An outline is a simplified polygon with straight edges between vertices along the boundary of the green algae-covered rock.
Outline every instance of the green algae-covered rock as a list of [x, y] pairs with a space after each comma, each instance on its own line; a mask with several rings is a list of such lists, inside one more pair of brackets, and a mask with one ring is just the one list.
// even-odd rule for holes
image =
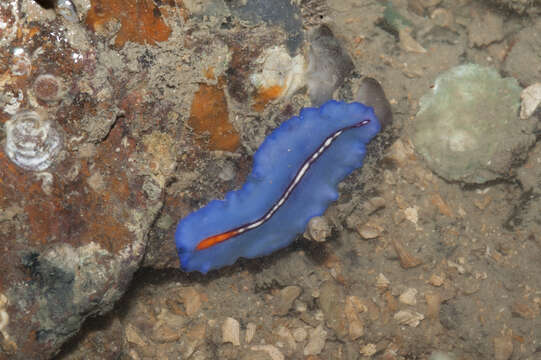
[[514, 78], [501, 78], [496, 70], [473, 64], [468, 64], [453, 68], [439, 76], [436, 80], [434, 88], [420, 99], [420, 109], [417, 114], [413, 131], [413, 141], [416, 151], [422, 156], [433, 171], [447, 180], [478, 184], [508, 176], [514, 162], [526, 156], [526, 151], [535, 141], [535, 136], [531, 133], [532, 123], [518, 118], [521, 88]]

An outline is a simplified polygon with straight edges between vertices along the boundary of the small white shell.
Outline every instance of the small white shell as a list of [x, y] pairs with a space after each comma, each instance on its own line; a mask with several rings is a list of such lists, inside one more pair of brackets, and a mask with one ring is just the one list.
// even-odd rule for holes
[[399, 324], [403, 325], [407, 325], [411, 327], [417, 327], [422, 320], [424, 319], [424, 315], [420, 313], [410, 310], [401, 310], [397, 312], [396, 312], [393, 317]]
[[260, 72], [253, 73], [251, 76], [251, 81], [254, 86], [259, 89], [267, 89], [278, 85], [282, 90], [279, 97], [288, 97], [295, 93], [300, 88], [304, 85], [305, 81], [304, 76], [305, 61], [303, 55], [298, 55], [292, 58], [283, 46], [276, 46], [265, 50], [261, 56], [257, 59], [257, 63], [261, 65], [262, 68]]
[[304, 236], [306, 238], [318, 242], [325, 242], [327, 238], [331, 235], [332, 230], [330, 225], [326, 218], [319, 216], [315, 216], [317, 217], [312, 217], [308, 223]]
[[390, 284], [390, 281], [381, 273], [379, 273], [376, 279], [376, 287], [379, 289], [384, 290], [388, 288]]
[[53, 163], [54, 159], [61, 149], [61, 137], [55, 128], [51, 126], [51, 122], [43, 118], [37, 113], [33, 111], [24, 111], [16, 114], [8, 121], [5, 124], [6, 138], [5, 151], [11, 161], [23, 169], [34, 171], [42, 171], [48, 168]]

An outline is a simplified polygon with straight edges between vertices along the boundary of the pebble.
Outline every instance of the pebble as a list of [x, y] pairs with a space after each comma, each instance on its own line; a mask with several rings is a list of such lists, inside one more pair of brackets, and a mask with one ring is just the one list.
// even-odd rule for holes
[[183, 316], [177, 315], [165, 309], [161, 309], [157, 317], [158, 321], [156, 322], [160, 324], [163, 323], [170, 327], [178, 329], [182, 329], [185, 325], [188, 320], [187, 318]]
[[408, 27], [405, 27], [399, 30], [399, 37], [400, 47], [404, 50], [409, 52], [423, 54], [428, 51], [418, 43], [411, 35], [412, 29]]
[[234, 179], [236, 175], [236, 171], [233, 164], [229, 161], [226, 161], [223, 166], [221, 170], [218, 174], [218, 177], [223, 181], [230, 181]]
[[437, 293], [426, 292], [425, 294], [425, 298], [427, 305], [427, 311], [426, 309], [427, 318], [434, 319], [436, 320], [439, 319], [439, 314], [441, 306], [442, 299], [440, 295]]
[[186, 315], [192, 316], [198, 312], [201, 306], [201, 297], [198, 291], [193, 287], [187, 287], [179, 289], [178, 295], [185, 307]]
[[529, 86], [522, 91], [521, 94], [522, 104], [521, 102], [520, 119], [527, 119], [534, 113], [541, 102], [541, 83], [538, 82]]
[[174, 328], [166, 324], [162, 323], [157, 326], [153, 329], [151, 337], [152, 341], [159, 343], [168, 343], [175, 342], [179, 340], [181, 336], [181, 332], [176, 328]]
[[345, 317], [344, 310], [345, 295], [342, 286], [332, 280], [324, 281], [320, 288], [321, 293], [318, 302], [323, 313], [328, 327], [334, 330], [339, 337], [345, 337], [348, 333], [348, 323]]
[[355, 296], [347, 296], [344, 312], [349, 322], [349, 336], [351, 340], [355, 340], [364, 335], [364, 325], [357, 313], [366, 311], [366, 307], [364, 307], [359, 298]]
[[524, 319], [533, 319], [539, 315], [539, 310], [538, 306], [524, 302], [520, 301], [517, 301], [512, 304], [511, 310], [512, 314], [520, 317]]
[[424, 315], [420, 313], [410, 310], [401, 310], [397, 312], [396, 312], [394, 316], [393, 317], [399, 324], [403, 325], [407, 325], [411, 327], [416, 327], [419, 325], [420, 321], [424, 319]]
[[494, 360], [508, 360], [511, 356], [513, 352], [513, 342], [511, 336], [503, 336], [499, 337], [494, 337]]
[[431, 203], [435, 205], [438, 209], [438, 210], [441, 214], [449, 217], [453, 217], [453, 212], [449, 206], [443, 199], [439, 194], [434, 194], [431, 198]]
[[251, 343], [255, 335], [256, 329], [256, 324], [251, 322], [246, 325], [245, 342], [247, 344]]
[[180, 345], [181, 349], [181, 359], [188, 359], [197, 349], [204, 341], [206, 333], [207, 328], [205, 323], [199, 323], [192, 326], [188, 329], [183, 337]]
[[416, 267], [422, 264], [422, 261], [413, 256], [405, 247], [400, 240], [393, 237], [391, 240], [396, 253], [399, 258], [402, 268], [407, 269]]
[[277, 303], [274, 312], [276, 315], [283, 316], [287, 314], [292, 307], [295, 300], [301, 295], [302, 289], [298, 286], [287, 286], [281, 290], [277, 299]]
[[455, 21], [452, 12], [446, 9], [442, 8], [437, 8], [431, 13], [430, 17], [433, 22], [438, 26], [449, 29], [452, 29], [454, 25]]
[[377, 196], [370, 199], [362, 205], [367, 214], [370, 215], [380, 209], [384, 208], [386, 204], [386, 200], [382, 197]]
[[398, 139], [391, 146], [385, 155], [383, 160], [393, 163], [397, 166], [401, 167], [405, 165], [408, 160], [414, 156], [414, 152], [413, 148], [410, 143], [404, 143], [402, 140]]
[[288, 328], [284, 326], [280, 326], [277, 331], [277, 335], [284, 341], [285, 341], [288, 346], [291, 350], [295, 350], [296, 346], [296, 343], [294, 338], [291, 332]]
[[305, 356], [312, 355], [316, 355], [320, 354], [324, 347], [326, 342], [327, 332], [323, 329], [323, 325], [321, 324], [314, 329], [310, 330], [309, 335], [309, 341], [305, 347], [303, 352]]
[[454, 356], [452, 356], [449, 354], [444, 352], [438, 351], [434, 351], [430, 356], [428, 360], [455, 360]]
[[131, 324], [126, 325], [126, 330], [125, 332], [126, 336], [126, 340], [131, 343], [135, 344], [142, 347], [146, 346], [147, 344], [139, 334], [137, 329]]
[[251, 347], [251, 350], [257, 351], [261, 351], [265, 352], [270, 356], [272, 360], [285, 360], [285, 358], [278, 348], [272, 345], [255, 345]]
[[239, 322], [235, 319], [229, 317], [225, 319], [225, 320], [222, 326], [222, 343], [231, 343], [236, 346], [240, 346], [240, 326]]
[[416, 296], [418, 292], [418, 290], [414, 288], [407, 288], [399, 297], [399, 301], [407, 305], [416, 305], [417, 301], [416, 300]]
[[464, 274], [466, 270], [465, 270], [464, 266], [461, 265], [454, 262], [450, 260], [448, 260], [447, 263], [450, 268], [455, 268], [459, 274]]
[[418, 212], [417, 207], [409, 207], [404, 210], [404, 212], [405, 218], [411, 222], [416, 225], [418, 222]]
[[442, 275], [432, 274], [429, 280], [428, 279], [428, 283], [436, 287], [439, 287], [443, 285], [445, 277]]
[[461, 285], [460, 288], [464, 294], [469, 295], [475, 294], [480, 288], [480, 282], [477, 280], [469, 277], [465, 279], [464, 280]]
[[377, 347], [376, 344], [370, 343], [369, 344], [363, 345], [360, 350], [360, 353], [365, 356], [370, 357], [374, 355], [377, 351]]
[[300, 327], [296, 329], [295, 329], [292, 334], [294, 338], [297, 342], [302, 342], [306, 339], [308, 335], [306, 330], [304, 328]]
[[373, 239], [379, 237], [380, 233], [379, 229], [370, 225], [366, 224], [361, 226], [357, 228], [357, 230], [359, 234], [362, 238], [366, 240]]

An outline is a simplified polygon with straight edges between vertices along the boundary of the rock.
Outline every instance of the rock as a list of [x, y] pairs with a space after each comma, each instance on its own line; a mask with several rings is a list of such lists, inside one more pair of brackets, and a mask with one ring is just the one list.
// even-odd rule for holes
[[532, 124], [519, 120], [517, 116], [521, 90], [516, 80], [511, 78], [502, 79], [496, 70], [471, 64], [456, 67], [439, 76], [432, 91], [421, 98], [419, 111], [416, 117], [413, 132], [413, 141], [416, 151], [421, 155], [432, 170], [447, 180], [478, 184], [497, 179], [508, 177], [513, 163], [525, 157], [527, 149], [535, 142], [535, 137], [532, 133]]
[[310, 330], [309, 335], [309, 341], [305, 347], [303, 352], [305, 356], [310, 355], [316, 355], [320, 354], [324, 347], [326, 342], [327, 332], [323, 329], [323, 325], [321, 324], [314, 329]]
[[231, 343], [236, 346], [240, 346], [240, 326], [239, 322], [235, 319], [227, 317], [222, 325], [222, 343]]
[[294, 302], [300, 295], [302, 291], [302, 288], [295, 286], [287, 286], [281, 290], [279, 294], [277, 299], [277, 303], [275, 307], [274, 312], [276, 315], [283, 316], [287, 314], [292, 307]]
[[473, 18], [468, 27], [468, 30], [470, 47], [477, 46], [484, 46], [502, 40], [504, 36], [503, 27], [503, 19], [498, 15], [492, 12], [488, 11], [482, 14], [474, 13]]
[[537, 17], [533, 25], [527, 26], [518, 33], [516, 37], [516, 41], [506, 57], [503, 66], [503, 71], [516, 78], [519, 82], [525, 86], [529, 85], [541, 79], [541, 58], [536, 55], [536, 49], [541, 48], [541, 38], [538, 36], [541, 31], [541, 19]]
[[373, 108], [376, 115], [383, 129], [392, 125], [393, 121], [392, 109], [390, 104], [380, 83], [375, 79], [366, 76], [362, 81], [358, 88], [355, 100]]
[[322, 25], [314, 30], [310, 37], [310, 46], [308, 54], [308, 67], [306, 76], [307, 82], [308, 93], [313, 106], [318, 106], [331, 99], [335, 90], [341, 85], [345, 78], [353, 69], [354, 65], [348, 53], [342, 47], [328, 26]]
[[296, 3], [288, 0], [277, 0], [271, 4], [265, 0], [255, 0], [253, 1], [231, 2], [225, 2], [229, 8], [231, 12], [244, 22], [250, 24], [249, 28], [253, 28], [253, 25], [272, 24], [273, 28], [282, 28], [288, 35], [285, 41], [287, 48], [290, 53], [294, 53], [303, 43], [303, 32], [300, 14], [300, 10]]
[[[19, 5], [0, 1], [0, 21], [1, 25], [0, 52], [6, 55], [2, 72], [0, 103], [3, 138], [0, 153], [0, 208], [17, 212], [1, 222], [2, 251], [0, 255], [1, 291], [10, 305], [5, 313], [9, 315], [9, 327], [1, 329], [0, 345], [10, 359], [49, 358], [58, 352], [63, 343], [76, 334], [87, 317], [107, 313], [124, 293], [144, 257], [149, 231], [162, 204], [162, 198], [149, 197], [143, 185], [155, 176], [146, 165], [133, 159], [144, 159], [135, 112], [139, 118], [157, 117], [150, 100], [145, 111], [133, 99], [134, 85], [120, 84], [125, 73], [115, 71], [113, 64], [100, 62], [101, 47], [93, 42], [85, 22], [62, 24], [63, 18], [55, 16], [54, 10], [45, 10], [37, 3], [25, 1]], [[28, 54], [31, 40], [52, 46], [39, 47], [39, 51]], [[18, 34], [30, 32], [34, 35], [23, 40]], [[10, 115], [16, 115], [15, 121], [8, 122]], [[122, 119], [116, 117], [121, 112], [125, 113]]]

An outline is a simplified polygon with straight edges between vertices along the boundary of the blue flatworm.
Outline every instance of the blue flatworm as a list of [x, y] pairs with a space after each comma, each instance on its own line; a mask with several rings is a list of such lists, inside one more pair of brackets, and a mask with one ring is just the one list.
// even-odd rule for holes
[[253, 258], [269, 254], [290, 244], [298, 234], [303, 232], [310, 218], [322, 215], [329, 205], [338, 198], [337, 185], [341, 180], [355, 169], [362, 166], [365, 153], [365, 146], [380, 130], [380, 124], [371, 107], [358, 103], [347, 103], [330, 100], [318, 108], [304, 108], [298, 116], [290, 118], [268, 136], [254, 155], [252, 171], [241, 189], [227, 193], [224, 200], [214, 200], [204, 207], [190, 214], [179, 222], [175, 235], [176, 245], [182, 268], [187, 271], [199, 271], [203, 273], [232, 264], [240, 257]]

